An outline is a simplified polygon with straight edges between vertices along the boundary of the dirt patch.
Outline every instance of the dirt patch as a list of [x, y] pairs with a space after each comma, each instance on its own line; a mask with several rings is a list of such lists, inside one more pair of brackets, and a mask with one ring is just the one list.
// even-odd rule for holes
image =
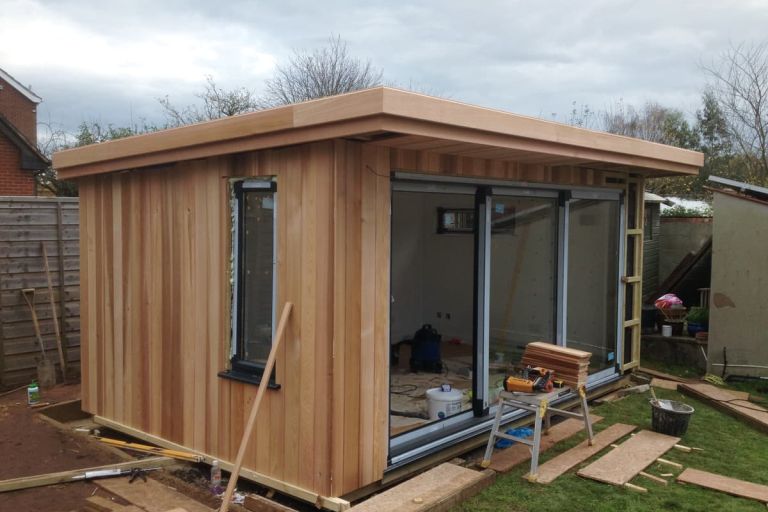
[[[0, 479], [8, 479], [39, 474], [70, 470], [121, 462], [118, 456], [101, 449], [85, 437], [59, 430], [38, 417], [37, 411], [28, 407], [26, 401], [26, 391], [23, 389], [0, 398], [0, 452], [2, 456], [0, 467]], [[80, 510], [86, 498], [95, 492], [105, 497], [107, 493], [88, 482], [79, 482], [0, 494], [0, 510], [46, 510], [50, 512]], [[69, 385], [43, 390], [42, 402], [62, 402], [79, 398], [80, 385]]]

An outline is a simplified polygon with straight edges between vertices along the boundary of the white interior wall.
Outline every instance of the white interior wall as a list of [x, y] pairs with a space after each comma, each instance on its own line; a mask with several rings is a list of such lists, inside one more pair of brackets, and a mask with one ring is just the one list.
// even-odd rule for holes
[[[444, 340], [456, 338], [471, 344], [473, 327], [474, 259], [473, 245], [475, 237], [471, 234], [437, 234], [437, 208], [473, 208], [475, 197], [471, 195], [401, 192], [395, 191], [392, 200], [392, 270], [391, 341], [396, 342], [410, 338], [425, 323], [432, 324], [443, 336]], [[436, 317], [439, 311], [442, 318]]]

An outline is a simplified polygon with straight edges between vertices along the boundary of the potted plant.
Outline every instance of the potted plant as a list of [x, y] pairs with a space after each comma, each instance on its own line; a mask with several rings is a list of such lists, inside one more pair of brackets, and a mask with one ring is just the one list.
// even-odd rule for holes
[[688, 327], [688, 331], [691, 336], [695, 336], [699, 332], [704, 332], [708, 331], [709, 312], [707, 308], [701, 307], [691, 307], [686, 318]]

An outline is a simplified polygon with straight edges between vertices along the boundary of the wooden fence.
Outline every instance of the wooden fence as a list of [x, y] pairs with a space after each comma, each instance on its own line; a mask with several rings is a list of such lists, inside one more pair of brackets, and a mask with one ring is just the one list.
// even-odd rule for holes
[[[59, 321], [65, 354], [70, 370], [79, 369], [80, 352], [79, 297], [79, 203], [77, 198], [0, 197], [0, 385], [7, 387], [29, 383], [36, 375], [36, 359], [40, 357], [40, 351], [33, 324], [30, 310], [20, 290], [27, 288], [35, 288], [35, 307], [47, 356], [58, 365], [59, 361], [56, 345], [54, 321]], [[52, 314], [43, 259], [42, 244], [46, 246], [57, 318]]]

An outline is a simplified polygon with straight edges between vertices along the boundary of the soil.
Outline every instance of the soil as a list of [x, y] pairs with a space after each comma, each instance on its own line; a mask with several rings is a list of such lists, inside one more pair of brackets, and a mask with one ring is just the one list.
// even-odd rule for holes
[[[63, 431], [41, 419], [36, 409], [28, 408], [26, 390], [22, 389], [0, 398], [0, 476], [0, 480], [104, 465], [123, 461], [117, 455], [103, 449], [82, 435]], [[0, 512], [16, 512], [42, 510], [53, 512], [82, 510], [86, 498], [95, 493], [107, 497], [108, 493], [89, 482], [77, 482], [4, 493], [0, 494]], [[41, 392], [41, 401], [55, 403], [80, 398], [80, 385], [62, 385]]]

